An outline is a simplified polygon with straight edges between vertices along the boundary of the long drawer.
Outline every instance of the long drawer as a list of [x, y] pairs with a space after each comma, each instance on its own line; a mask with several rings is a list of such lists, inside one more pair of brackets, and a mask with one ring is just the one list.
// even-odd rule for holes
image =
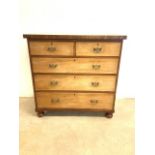
[[41, 92], [36, 92], [36, 97], [38, 105], [38, 108], [42, 108], [59, 109], [89, 109], [112, 110], [113, 106], [114, 94], [110, 93], [59, 93]]
[[59, 56], [59, 55], [62, 56], [72, 56], [73, 54], [74, 46], [74, 42], [60, 42], [52, 41], [54, 42], [50, 41], [30, 41], [29, 45], [30, 49], [31, 56], [32, 55], [44, 55]]
[[121, 43], [119, 42], [77, 42], [76, 45], [76, 52], [77, 56], [119, 56], [120, 54], [121, 47]]
[[117, 73], [118, 59], [116, 58], [102, 58], [104, 59], [98, 58], [59, 58], [32, 58], [32, 62], [33, 72], [36, 73], [95, 73], [93, 74], [98, 73], [115, 74]]
[[116, 76], [110, 75], [98, 76], [92, 75], [94, 76], [78, 75], [40, 75], [36, 74], [38, 75], [34, 75], [35, 89], [38, 90], [65, 90], [88, 91], [113, 91], [115, 90], [115, 86]]

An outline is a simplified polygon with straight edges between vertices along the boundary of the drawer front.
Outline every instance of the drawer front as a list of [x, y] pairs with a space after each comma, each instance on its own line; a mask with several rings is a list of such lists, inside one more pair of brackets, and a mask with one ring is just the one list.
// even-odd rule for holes
[[76, 52], [77, 56], [119, 56], [120, 54], [121, 43], [119, 42], [77, 42], [76, 45]]
[[95, 59], [93, 58], [77, 58], [75, 59], [71, 58], [32, 58], [33, 70], [36, 73], [94, 73], [92, 74], [99, 73], [115, 74], [117, 73], [118, 59], [116, 58]]
[[72, 42], [59, 42], [43, 41], [30, 41], [29, 48], [30, 46], [30, 51], [31, 55], [51, 55], [55, 56], [59, 55], [64, 56], [71, 56], [73, 55], [74, 43]]
[[112, 110], [113, 106], [113, 103], [114, 95], [110, 93], [109, 94], [107, 93], [59, 93], [41, 92], [37, 92], [36, 95], [38, 106], [38, 108], [61, 109], [61, 108], [68, 109], [98, 109], [102, 110], [103, 109], [108, 110]]
[[93, 91], [113, 91], [115, 90], [115, 86], [116, 76], [112, 76], [108, 75], [104, 76], [88, 76], [80, 75], [82, 76], [66, 75], [35, 75], [34, 77], [35, 85], [35, 89], [38, 90], [70, 90]]

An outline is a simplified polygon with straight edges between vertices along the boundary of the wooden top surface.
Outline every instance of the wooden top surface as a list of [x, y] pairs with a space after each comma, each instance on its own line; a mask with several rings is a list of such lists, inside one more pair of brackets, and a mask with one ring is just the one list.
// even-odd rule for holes
[[91, 40], [89, 41], [94, 40], [110, 40], [115, 41], [115, 40], [117, 41], [122, 40], [127, 38], [127, 36], [123, 35], [45, 35], [41, 34], [43, 35], [39, 34], [24, 34], [23, 36], [24, 38], [33, 39], [45, 39], [60, 40], [89, 40], [87, 41]]

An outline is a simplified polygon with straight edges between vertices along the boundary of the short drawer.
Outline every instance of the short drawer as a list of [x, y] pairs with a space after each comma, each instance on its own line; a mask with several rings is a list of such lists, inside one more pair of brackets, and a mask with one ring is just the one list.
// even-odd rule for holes
[[112, 110], [113, 108], [114, 94], [110, 93], [60, 93], [42, 92], [37, 92], [36, 95], [37, 102], [38, 108], [53, 109], [90, 109], [107, 110]]
[[101, 59], [99, 57], [98, 59], [92, 58], [74, 58], [76, 59], [70, 58], [32, 58], [32, 62], [33, 72], [36, 73], [91, 73], [96, 74], [100, 73], [111, 74], [115, 74], [117, 73], [118, 59], [116, 58], [105, 58]]
[[77, 42], [76, 45], [76, 52], [77, 56], [118, 56], [120, 55], [121, 47], [121, 42]]
[[53, 41], [55, 42], [47, 41], [30, 41], [29, 45], [30, 49], [31, 56], [32, 55], [47, 55], [60, 56], [58, 55], [63, 56], [71, 56], [73, 55], [74, 43], [72, 42], [59, 42]]
[[34, 75], [35, 87], [36, 90], [70, 90], [93, 91], [113, 91], [115, 90], [115, 86], [116, 76], [109, 75], [99, 76], [101, 75], [96, 76], [92, 75], [94, 76], [88, 75], [90, 76], [82, 75], [44, 75], [40, 75], [36, 74], [38, 75]]

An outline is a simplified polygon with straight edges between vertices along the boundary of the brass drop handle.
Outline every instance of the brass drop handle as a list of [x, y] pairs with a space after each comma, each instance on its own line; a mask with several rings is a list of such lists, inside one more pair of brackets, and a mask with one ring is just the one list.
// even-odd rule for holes
[[50, 52], [52, 52], [56, 51], [56, 47], [52, 46], [51, 46], [46, 49]]
[[95, 87], [99, 86], [99, 82], [93, 82], [90, 84], [94, 87]]
[[55, 86], [58, 85], [58, 81], [51, 81], [50, 84], [51, 86]]
[[56, 64], [49, 64], [49, 68], [55, 68], [59, 65]]
[[96, 70], [99, 69], [100, 69], [101, 65], [92, 65], [92, 68]]
[[99, 103], [98, 102], [98, 100], [91, 99], [90, 102], [90, 103], [95, 104]]
[[100, 53], [102, 50], [102, 48], [100, 47], [95, 47], [94, 49], [93, 47], [93, 52], [96, 53]]
[[51, 103], [59, 103], [60, 101], [60, 99], [58, 98], [54, 98], [56, 99], [52, 98], [51, 101]]

